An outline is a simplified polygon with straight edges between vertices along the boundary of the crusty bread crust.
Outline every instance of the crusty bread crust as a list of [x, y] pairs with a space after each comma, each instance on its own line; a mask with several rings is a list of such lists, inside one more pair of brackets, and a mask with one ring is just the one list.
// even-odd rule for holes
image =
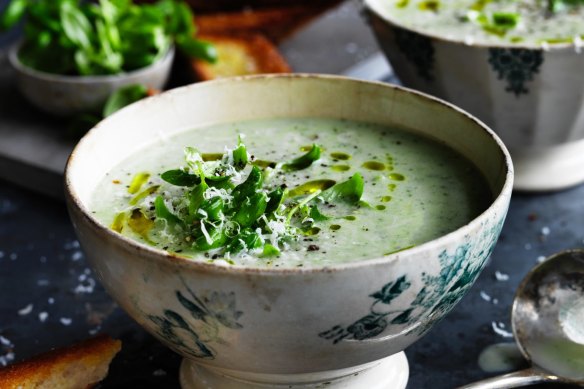
[[217, 49], [219, 58], [216, 64], [212, 64], [199, 60], [194, 60], [191, 62], [196, 79], [201, 81], [225, 77], [251, 74], [274, 73], [286, 73], [291, 72], [289, 65], [270, 41], [260, 34], [233, 35], [225, 33], [223, 34], [202, 34], [198, 36], [200, 39], [208, 41], [214, 44]]
[[121, 348], [121, 341], [113, 339], [106, 335], [102, 335], [62, 348], [56, 349], [21, 362], [13, 364], [0, 370], [0, 389], [83, 389], [88, 388], [105, 378], [111, 361]]
[[206, 34], [229, 33], [237, 35], [253, 33], [261, 33], [273, 42], [277, 44], [288, 37], [324, 12], [330, 6], [314, 5], [309, 5], [305, 4], [292, 6], [261, 9], [250, 9], [239, 12], [221, 12], [209, 14], [196, 14], [195, 20], [199, 33], [204, 35]]
[[249, 8], [256, 10], [268, 8], [299, 6], [325, 8], [340, 3], [341, 0], [212, 0], [186, 0], [197, 13], [213, 13], [229, 11], [238, 12]]

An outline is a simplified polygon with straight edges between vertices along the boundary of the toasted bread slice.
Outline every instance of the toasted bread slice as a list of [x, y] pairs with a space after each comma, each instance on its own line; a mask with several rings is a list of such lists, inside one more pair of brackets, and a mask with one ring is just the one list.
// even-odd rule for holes
[[196, 14], [195, 20], [200, 34], [222, 34], [227, 33], [238, 34], [260, 33], [264, 35], [273, 42], [277, 44], [317, 17], [323, 12], [330, 7], [330, 4], [317, 4], [313, 5], [300, 5], [259, 9], [247, 9], [240, 12], [222, 12], [207, 14]]
[[302, 6], [309, 7], [318, 7], [323, 8], [340, 3], [343, 0], [215, 0], [211, 1], [207, 0], [185, 0], [197, 13], [211, 13], [231, 11], [235, 12], [239, 12], [246, 9], [258, 9], [280, 7]]
[[67, 347], [53, 350], [24, 361], [14, 364], [0, 370], [0, 389], [84, 389], [89, 388], [105, 378], [111, 361], [121, 348], [120, 340], [114, 340], [104, 335], [77, 343]]
[[232, 35], [224, 34], [206, 35], [200, 34], [199, 38], [210, 42], [214, 44], [218, 53], [218, 60], [214, 65], [200, 60], [194, 60], [191, 62], [196, 79], [201, 81], [233, 76], [254, 74], [271, 73], [286, 73], [291, 71], [289, 66], [273, 44], [261, 34]]

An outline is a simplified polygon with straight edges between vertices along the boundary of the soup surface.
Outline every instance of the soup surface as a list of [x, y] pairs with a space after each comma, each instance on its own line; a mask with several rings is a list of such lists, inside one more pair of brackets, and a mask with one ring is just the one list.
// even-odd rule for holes
[[472, 164], [456, 152], [436, 141], [398, 129], [351, 121], [307, 118], [248, 121], [194, 129], [157, 142], [130, 157], [106, 175], [95, 191], [91, 207], [94, 214], [100, 221], [126, 236], [178, 255], [198, 260], [256, 267], [299, 267], [324, 266], [379, 257], [424, 243], [459, 228], [483, 212], [493, 199], [483, 177]]
[[542, 45], [557, 43], [572, 43], [581, 48], [584, 36], [584, 3], [580, 1], [542, 0], [387, 0], [386, 6], [388, 15], [406, 27], [431, 34], [469, 43], [494, 43]]

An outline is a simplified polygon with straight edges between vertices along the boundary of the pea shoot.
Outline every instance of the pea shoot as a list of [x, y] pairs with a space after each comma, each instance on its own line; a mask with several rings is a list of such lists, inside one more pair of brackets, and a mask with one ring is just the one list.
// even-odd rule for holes
[[[166, 171], [159, 176], [165, 185], [156, 185], [147, 188], [132, 197], [130, 208], [125, 214], [118, 214], [112, 228], [120, 232], [126, 225], [149, 242], [153, 241], [148, 233], [158, 228], [168, 238], [173, 239], [178, 236], [184, 247], [184, 242], [189, 242], [191, 250], [205, 253], [212, 258], [224, 258], [229, 262], [231, 256], [244, 255], [255, 255], [260, 258], [277, 257], [293, 243], [320, 230], [316, 225], [332, 218], [320, 211], [319, 207], [331, 207], [341, 203], [356, 207], [360, 207], [364, 186], [363, 177], [358, 172], [345, 181], [336, 184], [334, 180], [317, 180], [305, 183], [292, 191], [271, 181], [271, 177], [284, 175], [307, 169], [320, 158], [321, 147], [314, 144], [309, 152], [289, 162], [262, 167], [255, 165], [240, 136], [237, 146], [232, 150], [228, 148], [220, 158], [207, 158], [194, 147], [185, 147], [185, 166]], [[147, 174], [142, 173], [133, 181], [143, 183]], [[150, 199], [142, 198], [142, 193], [149, 195]], [[143, 202], [142, 206], [133, 198]]]

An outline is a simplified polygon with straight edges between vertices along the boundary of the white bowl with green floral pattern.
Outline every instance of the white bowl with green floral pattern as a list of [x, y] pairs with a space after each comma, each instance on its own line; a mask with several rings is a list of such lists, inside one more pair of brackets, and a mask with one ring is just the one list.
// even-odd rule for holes
[[[408, 377], [408, 367], [403, 350], [422, 336], [464, 296], [479, 275], [496, 243], [506, 215], [512, 190], [513, 172], [510, 156], [497, 136], [484, 125], [458, 108], [431, 97], [399, 87], [332, 76], [282, 75], [227, 79], [190, 85], [143, 100], [122, 110], [103, 121], [83, 138], [72, 153], [66, 169], [66, 195], [72, 221], [86, 255], [106, 289], [127, 313], [163, 343], [185, 357], [181, 372], [183, 388], [311, 388], [326, 384], [328, 388], [404, 388]], [[181, 258], [124, 237], [97, 221], [90, 211], [89, 204], [92, 193], [105, 172], [152, 139], [184, 129], [212, 123], [275, 117], [317, 117], [342, 118], [408, 128], [438, 139], [466, 156], [484, 175], [494, 196], [487, 210], [462, 227], [442, 237], [410, 249], [378, 258], [327, 267], [285, 269], [233, 267]]]
[[365, 0], [369, 22], [380, 46], [403, 84], [451, 102], [481, 119], [497, 133], [511, 152], [516, 167], [515, 188], [522, 190], [558, 190], [584, 182], [584, 78], [580, 75], [584, 65], [584, 52], [573, 44], [533, 45], [515, 43], [487, 44], [466, 42], [464, 37], [446, 38], [405, 27], [393, 17], [391, 11], [396, 3], [388, 0]]

